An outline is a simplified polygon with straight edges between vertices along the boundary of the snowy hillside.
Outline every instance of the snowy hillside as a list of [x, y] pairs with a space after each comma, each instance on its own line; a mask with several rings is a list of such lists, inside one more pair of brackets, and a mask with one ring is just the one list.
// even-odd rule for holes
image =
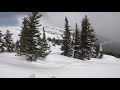
[[59, 78], [120, 78], [120, 60], [116, 58], [111, 56], [105, 55], [103, 59], [94, 59], [94, 58], [89, 61], [84, 61], [60, 55], [61, 51], [59, 46], [55, 46], [57, 47], [52, 47], [51, 50], [52, 50], [51, 54], [47, 56], [45, 60], [37, 60], [37, 62], [28, 62], [24, 60], [24, 58], [16, 56], [15, 57], [15, 53], [4, 53], [0, 54], [0, 78], [50, 78], [54, 77]]
[[5, 34], [7, 30], [11, 30], [10, 31], [13, 35], [13, 39], [15, 43], [19, 38], [19, 36], [18, 36], [20, 33], [20, 27], [0, 27], [0, 31], [4, 34]]
[[[46, 36], [51, 38], [62, 39], [61, 34], [62, 36], [64, 29], [64, 25], [63, 28], [55, 27], [52, 26], [48, 21], [45, 17], [41, 18], [40, 22], [41, 26], [42, 27], [39, 27], [40, 32], [42, 33], [43, 31], [43, 26], [46, 32]], [[20, 34], [21, 26], [11, 26], [13, 27], [8, 26], [4, 27], [6, 26], [2, 27], [0, 27], [0, 32], [1, 30], [4, 35], [7, 30], [8, 30], [12, 31], [10, 32], [13, 33], [14, 42], [16, 42], [17, 38], [18, 40], [19, 38], [18, 34]], [[107, 41], [111, 41], [110, 40], [102, 36], [97, 34], [97, 37], [98, 41], [96, 42], [101, 43], [102, 41], [102, 43]]]
[[[63, 38], [61, 36], [63, 33], [63, 29], [59, 28], [57, 28], [50, 26], [46, 23], [43, 21], [41, 23], [42, 26], [40, 28], [39, 26], [39, 31], [40, 31], [42, 35], [43, 31], [43, 26], [44, 28], [46, 32], [46, 37], [54, 38], [59, 39]], [[21, 27], [19, 26], [20, 27], [14, 26], [16, 27], [11, 27], [7, 26], [9, 27], [0, 27], [0, 32], [1, 30], [3, 34], [5, 34], [7, 30], [11, 30], [10, 31], [13, 35], [13, 39], [15, 43], [19, 38], [19, 36], [18, 36], [20, 33]]]
[[[7, 53], [9, 52], [1, 53], [0, 56], [0, 78], [56, 78], [54, 77], [59, 78], [120, 78], [120, 59], [116, 58], [112, 56], [106, 55], [103, 56], [103, 59], [99, 59], [93, 58], [90, 60], [85, 60], [85, 61], [73, 58], [68, 57], [61, 55], [61, 51], [60, 48], [62, 47], [57, 45], [53, 46], [54, 45], [50, 42], [49, 41], [51, 51], [49, 55], [44, 59], [38, 60], [35, 62], [30, 62], [26, 61], [24, 57], [22, 57], [16, 56], [16, 53]], [[43, 33], [43, 26], [46, 32], [46, 37], [54, 38], [58, 39], [62, 39], [62, 35], [64, 30], [62, 28], [54, 27], [48, 23], [46, 23], [48, 22], [44, 19], [41, 20], [41, 25], [42, 25], [39, 29], [40, 32]], [[19, 27], [15, 26], [16, 27], [0, 27], [0, 32], [1, 30], [4, 35], [7, 30], [9, 30], [13, 35], [13, 39], [15, 43], [18, 39], [19, 41], [19, 36], [21, 28], [19, 25]], [[99, 36], [98, 38], [101, 45], [99, 46], [102, 46], [107, 40], [106, 38]]]

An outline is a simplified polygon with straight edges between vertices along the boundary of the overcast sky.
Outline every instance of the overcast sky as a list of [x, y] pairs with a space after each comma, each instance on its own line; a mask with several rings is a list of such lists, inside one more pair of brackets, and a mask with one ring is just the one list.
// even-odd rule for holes
[[[90, 21], [92, 24], [92, 25], [96, 32], [97, 33], [101, 35], [109, 38], [114, 38], [112, 39], [120, 41], [119, 38], [120, 40], [120, 12], [42, 12], [43, 16], [42, 18], [44, 18], [49, 21], [47, 22], [54, 26], [64, 28], [64, 20], [65, 16], [67, 16], [69, 21], [69, 25], [73, 27], [75, 26], [75, 23], [79, 23], [78, 24], [80, 28], [82, 18], [86, 15], [87, 15], [90, 20]], [[20, 25], [22, 21], [22, 17], [25, 16], [26, 12], [0, 12], [0, 26], [4, 25], [8, 25], [13, 26]]]

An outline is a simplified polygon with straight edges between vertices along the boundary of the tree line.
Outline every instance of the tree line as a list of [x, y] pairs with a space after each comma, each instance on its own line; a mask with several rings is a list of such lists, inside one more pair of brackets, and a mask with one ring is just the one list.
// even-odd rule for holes
[[0, 53], [7, 52], [13, 52], [15, 48], [15, 43], [13, 41], [12, 35], [14, 34], [10, 33], [10, 31], [8, 29], [5, 34], [2, 34], [1, 30], [0, 33]]
[[[94, 30], [89, 21], [88, 17], [85, 14], [85, 18], [83, 18], [81, 26], [82, 26], [82, 30], [79, 30], [77, 23], [76, 24], [75, 32], [71, 34], [71, 30], [69, 28], [69, 22], [66, 16], [65, 19], [65, 27], [64, 32], [62, 36], [63, 39], [62, 40], [53, 38], [54, 39], [48, 38], [46, 38], [45, 30], [43, 26], [43, 33], [42, 37], [39, 28], [41, 26], [39, 18], [40, 19], [43, 16], [38, 12], [33, 12], [26, 17], [24, 17], [22, 24], [20, 33], [19, 38], [20, 36], [19, 40], [16, 41], [16, 43], [13, 42], [12, 35], [8, 29], [5, 35], [3, 35], [0, 31], [0, 52], [4, 52], [6, 47], [6, 51], [9, 52], [16, 52], [18, 56], [23, 56], [29, 61], [35, 61], [40, 58], [45, 58], [50, 52], [50, 46], [48, 45], [48, 41], [51, 41], [55, 47], [55, 44], [60, 45], [61, 45], [61, 50], [64, 52], [60, 53], [65, 56], [76, 58], [81, 60], [85, 60], [85, 59], [89, 60], [92, 58], [101, 58], [103, 57], [103, 53], [101, 53], [100, 49], [101, 48], [96, 45], [96, 36]], [[3, 37], [5, 38], [2, 38]]]
[[65, 27], [64, 33], [62, 37], [63, 37], [63, 41], [62, 43], [61, 50], [64, 52], [60, 53], [65, 56], [72, 57], [83, 60], [90, 60], [92, 58], [102, 58], [103, 56], [103, 52], [100, 48], [100, 45], [97, 45], [96, 42], [97, 38], [96, 37], [95, 32], [89, 21], [88, 16], [87, 18], [86, 14], [81, 23], [82, 30], [79, 30], [77, 23], [76, 24], [75, 32], [72, 34], [70, 29], [69, 22], [66, 16], [65, 19], [65, 25], [64, 29]]

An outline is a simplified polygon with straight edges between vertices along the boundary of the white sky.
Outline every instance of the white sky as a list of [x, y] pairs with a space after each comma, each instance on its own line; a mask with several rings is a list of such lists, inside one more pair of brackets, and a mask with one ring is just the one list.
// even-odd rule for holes
[[120, 12], [46, 12], [49, 22], [53, 24], [54, 26], [58, 26], [62, 28], [64, 28], [64, 23], [65, 23], [64, 19], [66, 15], [67, 16], [69, 21], [69, 25], [73, 27], [75, 27], [75, 23], [77, 22], [79, 26], [80, 27], [82, 19], [86, 14], [90, 20], [90, 23], [92, 23], [92, 25], [96, 32], [97, 33], [105, 37], [110, 38], [114, 40], [120, 41], [119, 39], [120, 37]]

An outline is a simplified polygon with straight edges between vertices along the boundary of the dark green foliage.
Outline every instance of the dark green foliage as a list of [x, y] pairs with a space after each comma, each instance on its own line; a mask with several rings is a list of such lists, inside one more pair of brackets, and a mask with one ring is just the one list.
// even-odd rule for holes
[[104, 53], [102, 49], [102, 46], [101, 45], [97, 45], [96, 48], [96, 58], [101, 59], [103, 58]]
[[0, 53], [3, 52], [4, 52], [4, 43], [3, 36], [4, 36], [0, 30]]
[[72, 56], [72, 46], [71, 35], [69, 27], [70, 27], [68, 24], [68, 20], [66, 16], [65, 19], [65, 29], [63, 37], [63, 41], [61, 49], [63, 51], [62, 54], [62, 55], [70, 57]]
[[9, 32], [11, 31], [7, 30], [5, 35], [4, 36], [5, 46], [7, 50], [5, 51], [9, 52], [13, 52], [14, 50], [14, 45], [12, 37], [13, 34]]
[[18, 39], [15, 44], [15, 51], [19, 57], [21, 55], [20, 52], [20, 41]]
[[20, 36], [20, 50], [18, 50], [18, 54], [21, 55], [25, 56], [26, 57], [28, 61], [35, 61], [39, 58], [45, 58], [49, 53], [49, 48], [47, 42], [44, 27], [43, 30], [43, 38], [40, 37], [41, 33], [39, 32], [39, 28], [41, 25], [39, 24], [39, 20], [42, 15], [40, 14], [38, 13], [40, 12], [33, 12], [28, 16], [30, 17], [24, 18], [24, 19], [23, 23], [21, 24], [23, 24], [22, 29]]
[[81, 41], [80, 36], [80, 32], [76, 23], [75, 35], [74, 33], [73, 42], [73, 46], [74, 50], [73, 48], [74, 54], [74, 58], [82, 59], [81, 58], [81, 44], [80, 39]]
[[27, 47], [28, 49], [30, 42], [29, 44], [29, 39], [31, 35], [30, 34], [28, 23], [28, 19], [26, 18], [24, 18], [22, 24], [24, 26], [20, 27], [22, 28], [20, 35], [20, 43], [19, 41], [20, 45], [20, 48], [19, 55], [23, 55], [27, 54], [27, 49], [28, 51]]
[[28, 20], [29, 32], [28, 36], [29, 40], [26, 42], [28, 43], [27, 46], [28, 44], [26, 55], [24, 55], [28, 57], [28, 60], [32, 61], [36, 61], [37, 57], [36, 54], [37, 52], [36, 51], [38, 50], [37, 45], [37, 40], [39, 39], [37, 39], [39, 36], [39, 31], [38, 27], [40, 26], [39, 22], [39, 18], [42, 16], [38, 14], [40, 13], [38, 12], [33, 12], [31, 13], [33, 14], [29, 15]]
[[97, 45], [96, 48], [96, 57], [99, 58], [100, 50], [100, 45]]
[[96, 57], [96, 53], [95, 48], [96, 48], [95, 44], [96, 38], [95, 39], [95, 34], [94, 30], [89, 22], [89, 20], [85, 14], [85, 17], [82, 21], [82, 26], [81, 37], [81, 41], [82, 51], [84, 59], [86, 59], [90, 60], [90, 58]]
[[38, 38], [38, 45], [37, 43], [38, 47], [37, 56], [43, 58], [45, 58], [50, 52], [50, 47], [48, 45], [46, 38], [44, 27], [43, 28], [43, 38], [39, 37]]
[[51, 42], [52, 42], [52, 39], [49, 37], [46, 39]]
[[33, 12], [28, 16], [30, 17], [24, 18], [23, 25], [20, 37], [20, 51], [21, 55], [25, 55], [27, 58], [27, 60], [32, 61], [36, 61], [36, 60], [38, 57], [37, 53], [38, 49], [37, 45], [38, 41], [38, 38], [40, 34], [39, 31], [38, 27], [40, 26], [39, 22], [39, 18], [43, 15], [39, 14], [39, 12]]
[[48, 37], [47, 40], [51, 42], [55, 45], [56, 44], [57, 45], [61, 45], [62, 44], [62, 40], [54, 38], [52, 38]]
[[43, 50], [42, 55], [41, 57], [45, 58], [50, 52], [50, 46], [49, 48], [46, 38], [46, 36], [45, 31], [43, 26], [43, 33], [42, 44], [41, 48], [42, 46], [42, 52]]

